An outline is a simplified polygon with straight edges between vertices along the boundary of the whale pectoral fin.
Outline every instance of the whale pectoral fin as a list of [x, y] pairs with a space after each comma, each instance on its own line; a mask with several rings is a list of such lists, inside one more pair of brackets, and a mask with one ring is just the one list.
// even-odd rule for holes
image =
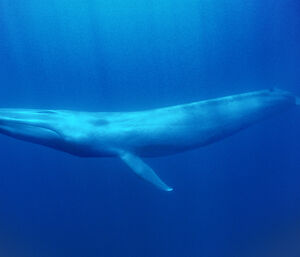
[[147, 181], [151, 183], [158, 188], [165, 191], [172, 191], [173, 189], [166, 185], [146, 163], [144, 163], [142, 159], [141, 159], [137, 156], [131, 153], [127, 152], [126, 152], [119, 155], [122, 160], [135, 172], [135, 174]]

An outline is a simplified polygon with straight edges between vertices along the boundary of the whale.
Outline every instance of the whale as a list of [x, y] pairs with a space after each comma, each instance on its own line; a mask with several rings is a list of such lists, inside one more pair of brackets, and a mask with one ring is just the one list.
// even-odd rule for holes
[[24, 109], [0, 108], [0, 133], [18, 139], [45, 146], [80, 157], [116, 157], [120, 159], [138, 176], [164, 191], [172, 191], [173, 189], [165, 183], [143, 159], [147, 157], [156, 157], [170, 155], [208, 145], [221, 140], [271, 116], [291, 109], [300, 104], [299, 98], [289, 92], [278, 89], [268, 89], [178, 105], [152, 109], [126, 112], [91, 112], [64, 110], [40, 109]]

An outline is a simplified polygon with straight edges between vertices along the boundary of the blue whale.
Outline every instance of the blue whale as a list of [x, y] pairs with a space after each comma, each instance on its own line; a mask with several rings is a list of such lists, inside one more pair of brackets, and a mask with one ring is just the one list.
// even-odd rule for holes
[[172, 191], [141, 158], [169, 155], [193, 149], [213, 143], [233, 134], [273, 115], [287, 110], [299, 105], [299, 98], [288, 92], [276, 89], [271, 89], [235, 95], [219, 98], [180, 105], [149, 110], [130, 112], [83, 112], [63, 110], [10, 109], [0, 109], [0, 133], [19, 139], [39, 144], [82, 157], [119, 157], [139, 176], [148, 181], [160, 189], [167, 191]]

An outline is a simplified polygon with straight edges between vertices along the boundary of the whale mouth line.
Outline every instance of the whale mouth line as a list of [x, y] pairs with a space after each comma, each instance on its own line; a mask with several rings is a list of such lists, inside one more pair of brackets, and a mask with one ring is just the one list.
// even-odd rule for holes
[[42, 111], [37, 111], [38, 114], [56, 114], [56, 112], [52, 110], [40, 110]]
[[28, 122], [19, 120], [5, 120], [5, 122], [0, 122], [0, 129], [3, 132], [7, 131], [6, 132], [10, 134], [15, 134], [30, 136], [35, 137], [39, 135], [39, 134], [45, 136], [45, 135], [52, 136], [58, 138], [62, 138], [62, 135], [56, 130], [46, 125], [40, 124], [32, 124]]
[[51, 134], [57, 136], [58, 138], [62, 138], [62, 135], [56, 130], [47, 126], [42, 125], [38, 124], [38, 125], [33, 124], [29, 124], [23, 123], [25, 124], [21, 124], [29, 127], [30, 127], [34, 129], [36, 128], [41, 130], [43, 132]]
[[36, 128], [40, 129], [46, 132], [54, 133], [56, 136], [61, 137], [61, 134], [57, 131], [54, 129], [44, 126], [40, 125], [36, 125], [28, 124], [24, 123], [26, 124], [22, 124], [29, 127]]

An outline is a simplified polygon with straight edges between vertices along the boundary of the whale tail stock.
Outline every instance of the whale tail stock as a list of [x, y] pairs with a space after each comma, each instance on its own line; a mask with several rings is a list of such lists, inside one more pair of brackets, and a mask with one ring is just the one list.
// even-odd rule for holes
[[119, 156], [134, 172], [137, 175], [143, 179], [149, 182], [158, 188], [164, 191], [173, 191], [173, 189], [166, 185], [147, 164], [143, 162], [143, 160], [139, 157], [132, 153], [128, 152], [123, 152], [119, 154]]

